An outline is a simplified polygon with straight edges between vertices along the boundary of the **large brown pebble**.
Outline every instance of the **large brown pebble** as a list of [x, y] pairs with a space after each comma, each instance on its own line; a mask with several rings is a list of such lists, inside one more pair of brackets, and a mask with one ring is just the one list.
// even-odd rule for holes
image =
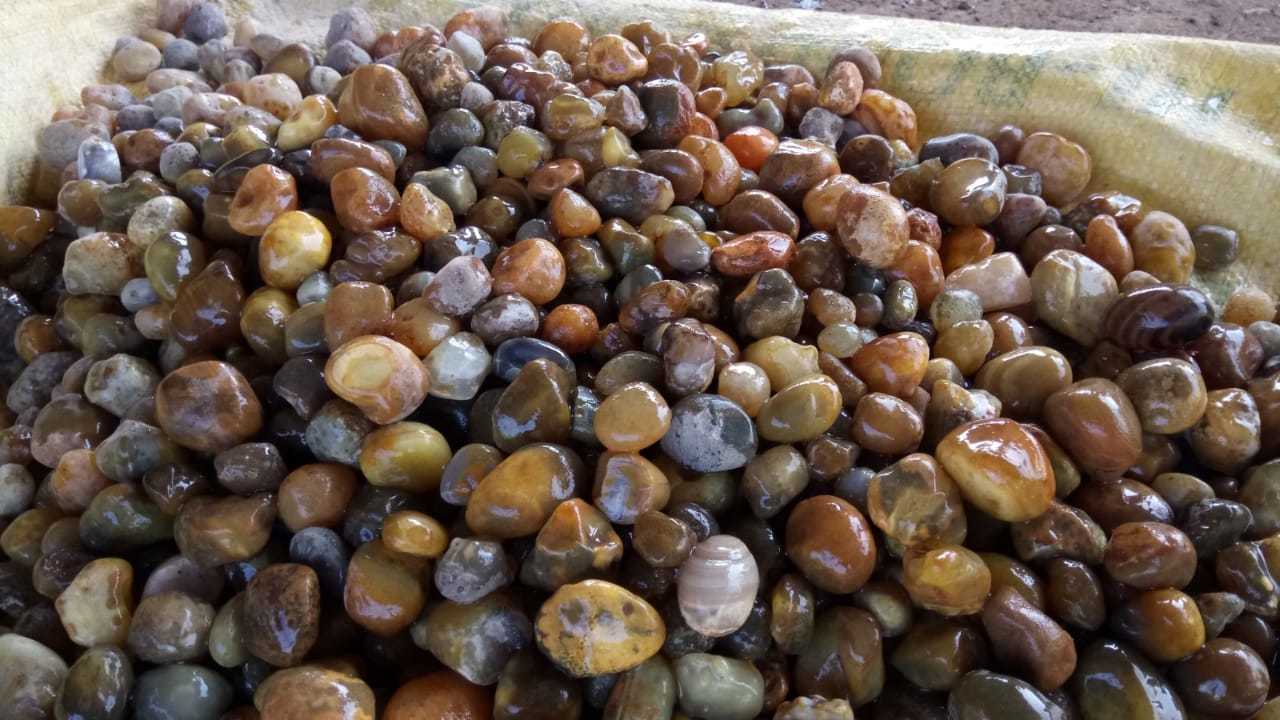
[[791, 510], [786, 529], [786, 552], [807, 579], [820, 588], [833, 593], [852, 593], [867, 581], [876, 565], [876, 545], [869, 525], [860, 511], [846, 500], [830, 495], [820, 495], [800, 502]]
[[639, 452], [659, 441], [671, 426], [671, 411], [665, 399], [650, 384], [643, 382], [630, 382], [612, 393], [597, 408], [594, 419], [594, 431], [601, 444], [611, 450], [621, 452]]
[[502, 461], [479, 482], [467, 501], [466, 524], [479, 535], [500, 538], [523, 537], [537, 532], [560, 503], [577, 494], [585, 481], [585, 471], [581, 461], [572, 450], [558, 445], [536, 444], [521, 448]]
[[156, 389], [156, 416], [160, 425], [170, 437], [183, 446], [203, 452], [220, 452], [246, 441], [256, 434], [263, 424], [262, 407], [248, 382], [240, 372], [226, 362], [206, 361], [185, 366], [169, 374]]
[[637, 666], [658, 652], [666, 638], [666, 628], [657, 611], [642, 598], [615, 584], [599, 580], [587, 580], [561, 587], [542, 606], [535, 621], [535, 634], [539, 647], [560, 668], [573, 677], [589, 677], [621, 672]]
[[1104, 555], [1104, 562], [1108, 574], [1114, 579], [1131, 587], [1142, 589], [1154, 589], [1168, 587], [1181, 588], [1190, 583], [1196, 569], [1196, 549], [1186, 534], [1171, 525], [1155, 522], [1132, 522], [1120, 525], [1113, 530]]
[[1001, 520], [1012, 522], [1034, 518], [1047, 510], [1055, 494], [1055, 479], [1047, 454], [1035, 437], [1017, 422], [1003, 418], [973, 422], [955, 429], [942, 440], [937, 449], [937, 458], [959, 486], [964, 497], [979, 509]]
[[254, 705], [263, 720], [375, 720], [375, 699], [372, 691], [366, 683], [352, 674], [316, 665], [308, 665], [274, 672], [259, 685], [253, 696]]
[[290, 563], [272, 564], [256, 574], [247, 586], [241, 616], [245, 645], [250, 653], [274, 666], [284, 667], [299, 664], [319, 638], [320, 620], [320, 589], [318, 576], [313, 569], [305, 565]]
[[1066, 630], [1012, 588], [1001, 588], [988, 600], [982, 611], [982, 622], [991, 641], [994, 654], [1006, 665], [1027, 673], [1031, 680], [1042, 690], [1055, 690], [1067, 681], [1074, 671], [1076, 664], [1076, 650], [1074, 641]]
[[492, 295], [516, 294], [524, 297], [536, 305], [543, 305], [555, 299], [564, 287], [566, 276], [565, 259], [555, 245], [543, 238], [527, 238], [507, 247], [499, 254], [492, 267]]
[[491, 720], [493, 709], [493, 700], [488, 690], [472, 683], [456, 673], [447, 670], [434, 672], [414, 678], [398, 688], [387, 702], [383, 712], [383, 720]]
[[425, 604], [426, 596], [423, 586], [425, 560], [391, 550], [380, 540], [374, 540], [359, 547], [353, 555], [348, 567], [342, 602], [349, 617], [368, 631], [380, 636], [389, 637], [409, 627], [419, 615]]
[[183, 505], [174, 523], [174, 539], [183, 555], [201, 566], [210, 567], [250, 559], [266, 546], [276, 514], [275, 495], [266, 493], [243, 498], [236, 496], [217, 497], [203, 496], [193, 498]]
[[1112, 381], [1100, 378], [1089, 378], [1075, 383], [1053, 394], [1044, 403], [1044, 418], [1054, 438], [1066, 449], [1085, 472], [1100, 477], [1117, 477], [1135, 464], [1142, 452], [1142, 425], [1132, 403], [1121, 388]]
[[1232, 639], [1219, 638], [1209, 640], [1201, 649], [1171, 668], [1170, 676], [1181, 697], [1191, 710], [1208, 716], [1253, 717], [1263, 720], [1269, 720], [1275, 716], [1265, 712], [1252, 716], [1265, 702], [1270, 685], [1270, 676], [1266, 664], [1258, 654], [1246, 644]]
[[391, 140], [402, 143], [412, 148], [421, 148], [427, 143], [428, 119], [408, 77], [393, 67], [380, 64], [360, 65], [350, 76], [338, 104], [340, 122], [369, 140]]

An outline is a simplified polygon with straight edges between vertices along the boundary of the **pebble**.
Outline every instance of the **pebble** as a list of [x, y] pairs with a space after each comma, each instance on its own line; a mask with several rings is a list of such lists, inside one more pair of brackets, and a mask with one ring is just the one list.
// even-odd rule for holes
[[723, 396], [711, 394], [695, 394], [682, 399], [672, 408], [671, 427], [662, 438], [661, 445], [664, 452], [681, 465], [696, 472], [716, 472], [736, 469], [744, 466], [755, 456], [758, 442], [754, 423], [741, 407]]
[[[398, 688], [387, 702], [382, 716], [387, 720], [489, 720], [493, 715], [493, 699], [487, 689], [469, 682], [456, 673], [448, 671], [437, 671], [416, 677]], [[465, 36], [460, 33], [453, 37]]]
[[213, 670], [198, 665], [174, 664], [157, 667], [141, 674], [137, 679], [134, 696], [135, 720], [218, 720], [234, 701], [234, 692], [230, 683]]
[[375, 720], [375, 700], [373, 692], [365, 682], [353, 674], [315, 665], [306, 665], [279, 671], [270, 675], [253, 693], [253, 703], [261, 718], [268, 720]]
[[542, 605], [535, 622], [536, 638], [540, 649], [565, 673], [578, 678], [621, 672], [637, 666], [658, 652], [666, 638], [665, 626], [657, 611], [642, 598], [615, 584], [600, 580], [586, 580], [561, 587]]
[[89, 563], [78, 573], [72, 583], [56, 600], [55, 607], [69, 638], [77, 644], [86, 647], [104, 644], [124, 645], [133, 613], [133, 568], [127, 561], [117, 558], [100, 558]]
[[392, 636], [408, 627], [417, 618], [425, 603], [426, 597], [420, 578], [423, 572], [423, 560], [387, 549], [382, 540], [373, 540], [357, 548], [348, 567], [342, 600], [347, 614], [358, 624], [373, 633], [385, 637]]
[[122, 182], [121, 161], [115, 145], [109, 141], [96, 136], [90, 136], [83, 141], [77, 150], [76, 163], [76, 175], [78, 179], [96, 180], [110, 184]]
[[445, 602], [436, 605], [414, 625], [411, 632], [414, 643], [429, 652], [443, 664], [470, 682], [484, 686], [496, 684], [508, 659], [532, 644], [532, 627], [527, 617], [512, 598], [502, 591], [487, 595], [475, 603], [467, 605]]
[[206, 568], [198, 565], [185, 556], [178, 554], [167, 559], [152, 570], [142, 590], [141, 598], [165, 592], [180, 592], [207, 603], [216, 603], [221, 596], [224, 585], [224, 576], [215, 568]]
[[211, 40], [224, 37], [229, 29], [225, 15], [218, 3], [205, 1], [196, 4], [187, 15], [182, 25], [183, 36], [197, 44], [203, 44]]
[[78, 658], [68, 671], [57, 700], [55, 716], [91, 720], [124, 720], [127, 707], [126, 703], [134, 683], [134, 670], [129, 658], [122, 649], [111, 645], [103, 645], [88, 649]]
[[53, 716], [54, 705], [68, 673], [67, 665], [53, 650], [32, 639], [11, 632], [0, 636], [0, 703], [15, 720], [42, 720]]
[[346, 581], [346, 575], [349, 562], [349, 552], [340, 535], [331, 529], [320, 527], [310, 527], [299, 530], [289, 541], [289, 558], [294, 562], [309, 566], [316, 572], [324, 596], [335, 597], [341, 595]]
[[521, 448], [503, 460], [482, 478], [470, 495], [465, 514], [467, 525], [479, 535], [503, 539], [533, 535], [540, 529], [560, 503], [574, 496], [581, 483], [585, 482], [585, 469], [580, 458], [571, 449], [551, 444], [535, 444]]
[[751, 720], [760, 714], [764, 704], [765, 682], [759, 670], [749, 661], [703, 653], [691, 653], [675, 660], [673, 666], [678, 688], [678, 701], [681, 710], [691, 716], [711, 720]]
[[209, 631], [215, 616], [215, 609], [208, 603], [180, 592], [167, 591], [144, 597], [135, 610], [129, 629], [127, 646], [134, 655], [145, 662], [163, 664], [197, 660], [206, 653]]
[[436, 565], [434, 576], [435, 586], [442, 596], [454, 602], [465, 604], [472, 603], [490, 593], [511, 583], [515, 576], [513, 567], [500, 542], [455, 537]]
[[321, 600], [319, 577], [316, 572], [306, 565], [290, 563], [277, 563], [269, 566], [254, 576], [245, 590], [241, 618], [246, 649], [255, 656], [277, 667], [286, 667], [300, 663], [318, 639], [320, 630]]
[[473, 333], [461, 332], [450, 336], [434, 348], [424, 361], [430, 378], [429, 396], [450, 400], [471, 400], [476, 396], [481, 385], [492, 369], [492, 358], [480, 337]]

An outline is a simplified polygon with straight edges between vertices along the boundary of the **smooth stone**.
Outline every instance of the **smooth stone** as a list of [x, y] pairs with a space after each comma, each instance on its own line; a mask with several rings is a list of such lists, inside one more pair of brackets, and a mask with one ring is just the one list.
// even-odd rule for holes
[[109, 486], [98, 493], [90, 503], [81, 517], [79, 527], [80, 539], [85, 548], [102, 555], [121, 553], [167, 540], [173, 536], [173, 520], [135, 486], [122, 484]]
[[134, 720], [218, 720], [230, 707], [234, 700], [234, 692], [230, 683], [213, 670], [201, 666], [185, 664], [176, 664], [157, 667], [138, 676], [134, 696]]
[[643, 599], [626, 589], [609, 582], [598, 580], [585, 580], [558, 589], [542, 606], [535, 621], [536, 639], [542, 651], [566, 673], [579, 678], [625, 671], [638, 665], [659, 651], [666, 637], [665, 626], [657, 611]]
[[428, 651], [439, 661], [473, 683], [486, 686], [496, 684], [508, 659], [531, 644], [532, 628], [528, 619], [512, 597], [502, 592], [489, 594], [476, 603], [468, 605], [445, 602], [430, 609], [410, 630], [414, 644]]
[[982, 670], [967, 673], [953, 688], [948, 699], [948, 719], [953, 720], [1069, 720], [1070, 716], [1048, 696], [1030, 684], [1017, 678]]
[[759, 715], [763, 708], [765, 688], [764, 678], [751, 662], [703, 653], [692, 653], [675, 660], [674, 667], [679, 693], [679, 707], [688, 715], [706, 720], [751, 720]]
[[574, 363], [562, 349], [546, 341], [529, 337], [516, 337], [503, 341], [493, 353], [493, 374], [505, 382], [513, 382], [520, 371], [530, 361], [541, 358], [549, 360], [562, 368], [572, 378], [576, 377], [576, 368]]
[[1072, 682], [1073, 694], [1082, 717], [1086, 720], [1181, 720], [1187, 717], [1181, 700], [1154, 665], [1139, 653], [1120, 643], [1110, 640], [1099, 640], [1082, 652]]
[[569, 448], [550, 444], [536, 444], [521, 448], [503, 460], [482, 478], [470, 495], [465, 515], [467, 525], [479, 535], [501, 539], [520, 537], [537, 533], [560, 503], [578, 494], [586, 485], [585, 469], [580, 458]]
[[372, 691], [364, 681], [353, 675], [334, 669], [309, 665], [277, 671], [259, 685], [253, 697], [254, 704], [262, 720], [373, 720], [375, 715], [375, 699]]
[[55, 652], [39, 642], [15, 633], [0, 634], [0, 708], [4, 709], [5, 717], [15, 720], [43, 720], [52, 716], [53, 708], [68, 670], [67, 665]]
[[277, 667], [296, 665], [305, 657], [319, 637], [321, 609], [320, 585], [317, 573], [306, 565], [291, 563], [272, 564], [255, 575], [246, 588], [241, 615], [246, 648], [255, 656]]
[[208, 603], [216, 603], [220, 597], [225, 583], [223, 574], [216, 568], [208, 568], [200, 566], [185, 556], [179, 554], [171, 557], [160, 564], [149, 575], [141, 593], [142, 598], [165, 592], [174, 591], [181, 592]]
[[671, 427], [661, 440], [661, 446], [664, 452], [683, 466], [697, 472], [716, 472], [736, 469], [745, 466], [756, 454], [758, 441], [755, 427], [751, 419], [741, 407], [723, 396], [710, 394], [695, 394], [682, 399], [672, 408]]
[[146, 597], [138, 605], [129, 628], [127, 643], [129, 650], [142, 661], [157, 664], [193, 661], [202, 657], [207, 649], [209, 632], [215, 616], [215, 609], [208, 603], [179, 592], [164, 592]]
[[526, 558], [520, 572], [521, 582], [551, 592], [563, 585], [583, 579], [594, 572], [603, 572], [623, 556], [623, 542], [609, 521], [599, 509], [579, 498], [572, 498], [559, 504], [537, 535], [533, 550]]
[[557, 365], [547, 359], [537, 358], [525, 364], [503, 392], [493, 410], [492, 422], [495, 445], [505, 452], [512, 452], [530, 443], [543, 442], [563, 442], [568, 439], [572, 420], [572, 410], [569, 404], [570, 393], [574, 384], [573, 378]]
[[434, 583], [441, 595], [451, 601], [464, 604], [474, 602], [494, 591], [511, 583], [514, 578], [514, 570], [500, 542], [467, 538], [454, 538], [436, 565]]
[[324, 595], [332, 598], [341, 596], [345, 585], [350, 553], [341, 536], [331, 528], [311, 527], [300, 531], [291, 538], [289, 545], [289, 557], [294, 562], [309, 566], [316, 572]]
[[68, 671], [56, 704], [55, 716], [69, 720], [122, 720], [126, 717], [127, 701], [134, 683], [134, 671], [128, 655], [120, 648], [110, 645], [103, 645], [88, 649], [78, 658]]
[[530, 649], [517, 654], [508, 661], [497, 684], [494, 695], [493, 720], [532, 720], [536, 718], [544, 718], [548, 720], [572, 720], [580, 716], [582, 709], [582, 690], [579, 683], [565, 676], [538, 653]]
[[609, 694], [602, 716], [603, 720], [664, 720], [671, 717], [677, 701], [676, 680], [669, 661], [665, 656], [658, 654], [620, 675]]
[[133, 567], [125, 560], [117, 558], [100, 558], [89, 563], [78, 573], [72, 583], [55, 601], [55, 607], [69, 638], [77, 644], [86, 647], [104, 644], [123, 645], [126, 640], [133, 612]]

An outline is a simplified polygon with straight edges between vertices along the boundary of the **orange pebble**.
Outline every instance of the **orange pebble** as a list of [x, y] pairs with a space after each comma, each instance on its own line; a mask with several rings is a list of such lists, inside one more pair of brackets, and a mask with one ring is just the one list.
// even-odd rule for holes
[[747, 126], [736, 131], [725, 137], [723, 142], [731, 151], [742, 167], [757, 172], [763, 167], [765, 161], [779, 145], [779, 141], [776, 135], [768, 129], [758, 126]]

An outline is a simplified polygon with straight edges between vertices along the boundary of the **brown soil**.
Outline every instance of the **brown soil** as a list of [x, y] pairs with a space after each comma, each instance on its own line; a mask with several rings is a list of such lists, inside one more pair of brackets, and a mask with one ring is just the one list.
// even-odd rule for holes
[[786, 7], [917, 18], [977, 25], [1099, 32], [1134, 32], [1189, 36], [1259, 43], [1280, 44], [1280, 3], [1272, 0], [727, 0], [734, 3], [762, 7]]

